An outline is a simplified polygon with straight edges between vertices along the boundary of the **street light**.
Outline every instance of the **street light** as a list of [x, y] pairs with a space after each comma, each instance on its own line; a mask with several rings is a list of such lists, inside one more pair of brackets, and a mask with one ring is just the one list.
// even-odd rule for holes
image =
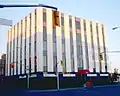
[[36, 4], [32, 5], [27, 4], [21, 5], [11, 5], [7, 4], [9, 5], [2, 5], [4, 4], [0, 5], [0, 8], [12, 8], [21, 7], [19, 8], [28, 7], [43, 7], [53, 9], [52, 12], [52, 16], [53, 28], [56, 28], [56, 26], [60, 26], [60, 22], [59, 11], [57, 11], [57, 8], [52, 6], [41, 4], [34, 5]]
[[5, 5], [1, 4], [3, 5], [0, 5], [0, 8], [9, 8], [22, 7], [41, 7], [50, 8], [56, 10], [57, 10], [57, 8], [52, 6], [41, 4], [34, 5], [36, 4], [32, 5], [28, 4], [20, 5], [13, 5], [15, 4], [8, 5], [10, 4]]
[[11, 26], [12, 26], [12, 20], [11, 20], [0, 18], [0, 25]]
[[60, 88], [59, 83], [59, 75], [58, 68], [58, 64], [61, 64], [61, 66], [65, 65], [63, 64], [63, 60], [59, 61], [56, 65], [56, 69], [57, 81], [57, 90], [61, 89]]
[[112, 30], [116, 30], [116, 29], [120, 28], [120, 27], [113, 27]]

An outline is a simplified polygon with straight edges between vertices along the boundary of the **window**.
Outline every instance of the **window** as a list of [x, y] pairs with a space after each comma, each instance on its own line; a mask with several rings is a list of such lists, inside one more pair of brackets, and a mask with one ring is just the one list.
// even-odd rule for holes
[[43, 21], [46, 22], [46, 12], [43, 12]]
[[26, 72], [26, 59], [24, 59], [25, 68], [24, 69], [25, 74]]
[[43, 56], [47, 56], [47, 51], [43, 51]]
[[43, 66], [43, 71], [46, 72], [47, 72], [47, 66]]
[[43, 61], [44, 67], [43, 65], [44, 69], [45, 73], [47, 70], [47, 56], [43, 56]]
[[92, 32], [92, 22], [90, 22], [90, 32]]
[[62, 44], [62, 51], [64, 54], [65, 50], [65, 44]]
[[80, 21], [75, 21], [76, 29], [80, 29]]
[[37, 39], [37, 34], [35, 30], [35, 35], [34, 36], [36, 42]]
[[70, 42], [73, 46], [73, 35], [71, 31], [70, 34]]
[[54, 55], [53, 60], [54, 71], [56, 71], [56, 67], [57, 61], [57, 56], [55, 56]]
[[73, 19], [69, 18], [69, 27], [72, 28], [72, 20]]
[[56, 31], [57, 30], [53, 29], [53, 42], [56, 43]]
[[43, 41], [43, 51], [47, 51], [47, 41]]
[[81, 38], [80, 37], [80, 33], [76, 33], [76, 37], [77, 45], [80, 45]]
[[81, 46], [79, 44], [77, 47], [77, 56], [81, 56], [80, 55], [81, 51], [80, 53]]
[[71, 50], [71, 53], [74, 53], [73, 45], [70, 46]]
[[36, 51], [37, 53], [36, 49], [36, 45], [37, 45], [35, 40], [34, 45], [34, 49], [35, 55], [36, 57]]
[[73, 72], [74, 70], [74, 58], [72, 56], [71, 61], [71, 66]]
[[96, 26], [97, 38], [99, 38], [98, 28], [98, 24], [96, 24]]
[[56, 43], [53, 43], [53, 52], [57, 52]]
[[64, 31], [62, 28], [62, 44], [65, 44], [65, 40]]
[[86, 23], [84, 19], [83, 23], [84, 27], [84, 31], [86, 32]]
[[37, 31], [37, 14], [36, 13], [37, 13], [35, 8], [35, 32]]
[[43, 30], [43, 40], [46, 41], [47, 40], [47, 36], [46, 27], [44, 25]]
[[29, 43], [29, 54], [31, 57], [31, 43]]
[[20, 74], [22, 74], [22, 60], [20, 60]]
[[37, 47], [37, 43], [36, 45], [37, 41], [37, 37], [36, 39], [37, 35], [36, 37], [37, 33], [35, 31], [35, 35], [34, 38], [35, 36], [34, 43], [34, 47], [35, 57], [36, 55], [37, 50], [36, 52], [37, 48], [36, 50]]
[[61, 25], [64, 26], [64, 17], [61, 17]]
[[34, 64], [35, 72], [37, 72], [37, 56], [35, 54], [34, 60], [35, 64], [34, 62], [35, 66]]

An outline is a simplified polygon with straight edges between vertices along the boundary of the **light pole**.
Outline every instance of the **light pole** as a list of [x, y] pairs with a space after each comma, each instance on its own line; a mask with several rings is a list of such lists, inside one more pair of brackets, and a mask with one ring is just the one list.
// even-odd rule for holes
[[59, 80], [59, 75], [58, 68], [58, 64], [61, 64], [63, 67], [63, 60], [59, 61], [56, 65], [56, 69], [57, 81], [57, 90], [61, 89], [60, 88], [59, 83], [60, 85]]
[[26, 66], [26, 69], [24, 69], [28, 71], [27, 74], [27, 87], [29, 90], [30, 85], [29, 87], [30, 83], [30, 70], [33, 70], [28, 67], [30, 66]]
[[12, 26], [12, 20], [11, 20], [0, 18], [0, 25], [11, 26]]
[[116, 27], [113, 27], [112, 30], [115, 30], [120, 28], [120, 26]]

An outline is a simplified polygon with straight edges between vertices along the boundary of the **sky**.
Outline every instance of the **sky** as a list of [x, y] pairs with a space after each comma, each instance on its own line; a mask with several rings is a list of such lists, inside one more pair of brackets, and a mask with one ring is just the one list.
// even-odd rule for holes
[[[78, 17], [85, 18], [90, 19], [88, 20], [98, 21], [106, 25], [107, 27], [107, 32], [108, 50], [111, 51], [120, 51], [120, 47], [119, 43], [120, 37], [120, 29], [118, 29], [113, 31], [112, 28], [116, 26], [120, 26], [120, 5], [119, 7], [120, 1], [118, 0], [0, 0], [0, 4], [39, 4], [37, 3], [52, 5], [52, 6], [56, 6], [58, 9], [60, 11], [67, 14], [73, 15]], [[18, 22], [25, 16], [33, 10], [35, 9], [33, 8], [1, 8], [0, 11], [0, 18], [4, 18], [8, 19], [13, 20], [13, 24], [15, 24]], [[7, 31], [9, 28], [10, 27], [2, 26], [0, 24], [0, 33], [1, 31], [0, 38], [0, 54], [6, 52], [6, 37]], [[109, 53], [109, 61], [111, 65], [112, 68], [120, 68], [120, 53]]]

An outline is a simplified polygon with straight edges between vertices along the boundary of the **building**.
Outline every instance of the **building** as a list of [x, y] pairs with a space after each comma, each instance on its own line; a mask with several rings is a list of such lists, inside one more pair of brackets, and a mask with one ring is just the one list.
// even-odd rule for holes
[[2, 75], [3, 68], [2, 63], [2, 59], [0, 59], [0, 75]]
[[[30, 73], [45, 72], [56, 72], [56, 64], [58, 64], [58, 71], [61, 72], [78, 72], [79, 69], [89, 69], [91, 73], [92, 72], [109, 72], [109, 67], [107, 61], [108, 61], [108, 57], [106, 53], [107, 49], [106, 29], [105, 25], [100, 23], [91, 21], [87, 19], [80, 18], [73, 16], [64, 14], [60, 12], [59, 14], [60, 16], [60, 27], [53, 28], [52, 23], [52, 9], [38, 8], [27, 16], [24, 18], [10, 29], [9, 29], [7, 37], [7, 64], [6, 62], [7, 74], [5, 75], [15, 75], [26, 74], [27, 71], [26, 68], [27, 67], [31, 68]], [[102, 64], [100, 64], [100, 59], [99, 57], [101, 52], [103, 52], [103, 57]], [[64, 63], [64, 65], [59, 64], [62, 59]], [[10, 64], [14, 64], [13, 68], [10, 67]]]
[[5, 71], [6, 59], [6, 54], [4, 54], [1, 56], [0, 63], [0, 75], [5, 76]]

